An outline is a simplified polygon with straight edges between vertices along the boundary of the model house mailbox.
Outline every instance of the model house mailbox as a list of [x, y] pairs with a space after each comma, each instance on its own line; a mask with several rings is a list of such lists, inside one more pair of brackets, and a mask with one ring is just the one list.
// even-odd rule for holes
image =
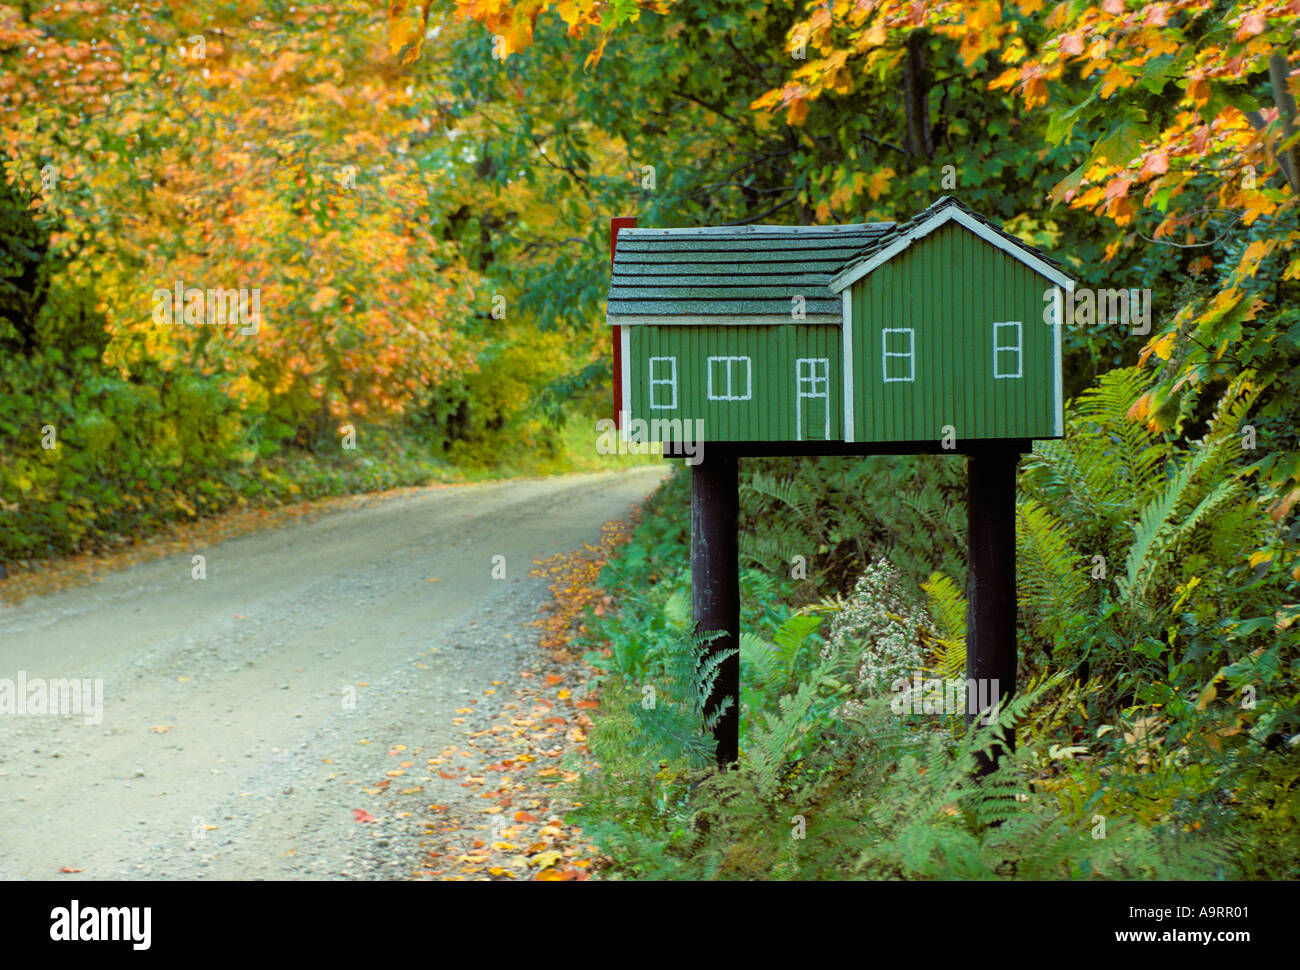
[[1063, 414], [1060, 327], [1047, 322], [1045, 295], [1074, 283], [1049, 257], [947, 196], [905, 222], [816, 227], [759, 226], [674, 229], [623, 228], [616, 241], [607, 317], [614, 328], [620, 422], [655, 422], [666, 443], [688, 422], [702, 421], [703, 440], [722, 442], [792, 442], [896, 443], [935, 441], [950, 433], [963, 442], [1060, 437]]
[[[722, 656], [706, 709], [717, 712], [713, 730], [720, 765], [739, 758], [738, 466], [741, 455], [910, 453], [940, 449], [967, 459], [967, 683], [994, 685], [993, 697], [1011, 697], [1016, 676], [1015, 485], [1017, 460], [1034, 439], [1061, 437], [1063, 430], [1061, 337], [1057, 298], [1074, 283], [1052, 259], [946, 196], [905, 222], [819, 227], [761, 226], [639, 230], [621, 218], [612, 222], [613, 265], [607, 315], [613, 334], [615, 420], [632, 441], [661, 441], [668, 455], [702, 442], [691, 465], [691, 545], [692, 615], [697, 632], [711, 632], [708, 653]], [[976, 760], [982, 775], [1015, 743], [1013, 729]], [[969, 724], [984, 714], [974, 696], [966, 714]]]

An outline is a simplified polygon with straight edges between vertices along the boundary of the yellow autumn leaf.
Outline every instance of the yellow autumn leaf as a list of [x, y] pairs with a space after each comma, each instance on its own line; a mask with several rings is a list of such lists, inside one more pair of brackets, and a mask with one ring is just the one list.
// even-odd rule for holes
[[406, 4], [405, 0], [394, 0], [389, 4], [388, 21], [388, 28], [390, 52], [401, 59], [402, 64], [413, 63], [418, 57], [423, 38], [423, 25], [415, 18], [405, 14]]
[[1152, 395], [1149, 391], [1139, 396], [1125, 415], [1129, 418], [1139, 422], [1149, 417], [1154, 412]]
[[[1279, 631], [1285, 630], [1294, 624], [1295, 620], [1300, 617], [1300, 613], [1294, 612], [1286, 613], [1282, 610], [1279, 610], [1274, 613], [1276, 620], [1275, 629]], [[1287, 604], [1285, 608], [1295, 611], [1300, 604]]]
[[1150, 351], [1162, 360], [1169, 360], [1174, 346], [1176, 342], [1176, 335], [1172, 333], [1166, 333], [1150, 343]]
[[1242, 298], [1244, 294], [1239, 290], [1234, 287], [1230, 287], [1217, 293], [1214, 300], [1213, 309], [1216, 315], [1222, 314], [1237, 304]]
[[868, 182], [868, 194], [873, 201], [878, 199], [887, 189], [890, 181], [896, 174], [895, 170], [891, 167], [886, 166], [873, 173]]
[[1259, 263], [1271, 253], [1278, 243], [1278, 239], [1263, 239], [1253, 241], [1247, 246], [1238, 262], [1238, 268], [1253, 277], [1259, 268]]
[[1210, 702], [1214, 700], [1217, 696], [1217, 689], [1212, 681], [1205, 688], [1199, 696], [1195, 708], [1198, 711], [1204, 711]]
[[1242, 220], [1245, 225], [1251, 225], [1260, 215], [1270, 215], [1277, 209], [1277, 204], [1259, 192], [1247, 193], [1245, 212]]
[[1117, 65], [1108, 69], [1103, 76], [1101, 95], [1103, 99], [1108, 98], [1115, 90], [1131, 86], [1134, 81], [1133, 75]]
[[329, 286], [325, 286], [320, 288], [313, 297], [310, 304], [311, 311], [316, 312], [327, 306], [332, 304], [338, 296], [338, 290]]
[[549, 868], [559, 863], [562, 859], [562, 855], [560, 851], [556, 850], [548, 850], [531, 857], [528, 861], [529, 866], [535, 868]]

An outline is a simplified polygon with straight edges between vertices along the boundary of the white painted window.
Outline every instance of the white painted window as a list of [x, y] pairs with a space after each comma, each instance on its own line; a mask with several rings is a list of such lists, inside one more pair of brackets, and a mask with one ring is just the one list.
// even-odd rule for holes
[[742, 401], [750, 400], [752, 395], [752, 380], [751, 359], [747, 356], [715, 356], [707, 358], [707, 395], [709, 400]]
[[[657, 409], [672, 410], [677, 408], [677, 359], [672, 356], [649, 357], [649, 409]], [[658, 388], [666, 387], [670, 390], [666, 394], [668, 401], [662, 400]], [[660, 365], [657, 376], [656, 364]]]
[[[995, 379], [1018, 379], [1022, 377], [1022, 324], [1018, 320], [1009, 322], [994, 322], [993, 327], [993, 367]], [[1014, 367], [1011, 357], [1014, 353]]]
[[805, 440], [805, 431], [810, 432], [809, 440], [828, 440], [830, 435], [829, 359], [825, 358], [802, 358], [796, 360], [796, 440]]
[[914, 328], [885, 328], [882, 332], [882, 377], [884, 382], [911, 382], [915, 381]]

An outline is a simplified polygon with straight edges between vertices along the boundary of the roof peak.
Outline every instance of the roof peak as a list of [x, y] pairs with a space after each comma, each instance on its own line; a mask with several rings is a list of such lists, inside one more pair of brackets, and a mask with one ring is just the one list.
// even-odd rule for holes
[[1061, 286], [1069, 285], [1071, 280], [1058, 263], [1044, 252], [1006, 231], [1000, 223], [971, 209], [954, 196], [944, 195], [905, 221], [896, 223], [869, 243], [832, 278], [828, 288], [837, 293], [941, 226], [954, 221]]

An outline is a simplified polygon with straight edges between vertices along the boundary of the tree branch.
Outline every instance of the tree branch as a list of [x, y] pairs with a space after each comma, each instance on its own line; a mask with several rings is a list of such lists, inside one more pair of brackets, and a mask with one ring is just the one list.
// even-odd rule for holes
[[797, 197], [793, 196], [788, 199], [754, 216], [736, 222], [723, 224], [729, 226], [741, 226], [753, 223], [795, 202]]

